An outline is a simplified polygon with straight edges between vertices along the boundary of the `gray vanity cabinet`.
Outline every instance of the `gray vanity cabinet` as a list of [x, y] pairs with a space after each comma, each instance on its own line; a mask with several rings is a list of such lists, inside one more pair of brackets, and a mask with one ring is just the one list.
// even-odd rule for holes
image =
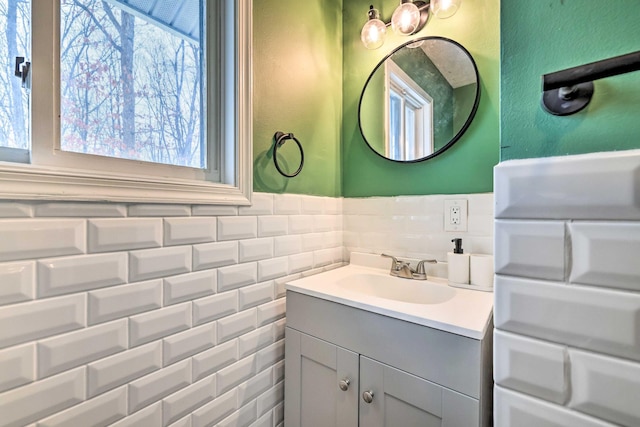
[[358, 425], [358, 399], [359, 355], [327, 342], [299, 332], [287, 327], [285, 349], [285, 386], [287, 397], [285, 408], [285, 426], [326, 427], [349, 427]]
[[[413, 375], [365, 357], [361, 355], [360, 361], [361, 389], [359, 425], [369, 427], [429, 427], [454, 426], [465, 427], [478, 425], [478, 401], [457, 393]], [[373, 393], [373, 398], [370, 403], [364, 402], [363, 393]]]
[[406, 322], [296, 292], [287, 291], [287, 322], [285, 344], [285, 427], [436, 427], [485, 427], [491, 425], [490, 358], [482, 357], [491, 343], [459, 336]]
[[290, 328], [286, 328], [285, 427], [354, 427], [358, 426], [375, 427], [426, 427], [457, 426], [464, 427], [477, 426], [477, 401], [410, 374]]

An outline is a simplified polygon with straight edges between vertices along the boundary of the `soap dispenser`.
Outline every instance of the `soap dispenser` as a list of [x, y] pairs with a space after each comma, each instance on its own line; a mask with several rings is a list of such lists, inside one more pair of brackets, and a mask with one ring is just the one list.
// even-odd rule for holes
[[470, 260], [469, 255], [463, 253], [462, 242], [462, 238], [456, 238], [451, 241], [454, 243], [454, 251], [447, 254], [448, 270], [448, 279], [451, 284], [469, 284], [470, 274], [469, 275], [470, 265]]

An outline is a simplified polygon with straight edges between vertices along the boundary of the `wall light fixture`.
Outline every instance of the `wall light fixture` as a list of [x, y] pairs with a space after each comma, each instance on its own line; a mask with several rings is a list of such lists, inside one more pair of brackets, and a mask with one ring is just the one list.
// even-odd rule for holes
[[447, 18], [455, 14], [463, 0], [432, 0], [428, 1], [414, 0], [401, 0], [400, 4], [395, 10], [389, 23], [385, 23], [380, 19], [378, 10], [371, 4], [368, 14], [368, 20], [364, 25], [361, 32], [361, 40], [365, 47], [369, 49], [377, 49], [383, 45], [386, 33], [386, 27], [391, 26], [395, 34], [408, 36], [416, 33], [422, 29], [427, 23], [430, 13], [441, 19]]

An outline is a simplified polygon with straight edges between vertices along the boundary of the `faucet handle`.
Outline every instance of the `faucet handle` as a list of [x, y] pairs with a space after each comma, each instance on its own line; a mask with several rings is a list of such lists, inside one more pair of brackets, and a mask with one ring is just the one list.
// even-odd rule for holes
[[396, 268], [396, 266], [400, 263], [398, 259], [395, 256], [389, 255], [382, 253], [381, 256], [384, 257], [391, 258], [392, 260], [392, 268]]
[[382, 253], [381, 252], [381, 256], [384, 257], [390, 258], [395, 262], [397, 262], [397, 258], [394, 256]]
[[427, 260], [422, 260], [417, 264], [416, 271], [417, 274], [426, 274], [424, 264], [427, 263], [436, 264], [437, 262], [438, 261], [434, 259], [431, 259]]
[[392, 259], [391, 272], [397, 272], [403, 269], [404, 266], [409, 267], [409, 263], [408, 263], [404, 261], [400, 260], [394, 256], [385, 254], [381, 254], [381, 256], [385, 257], [390, 258]]

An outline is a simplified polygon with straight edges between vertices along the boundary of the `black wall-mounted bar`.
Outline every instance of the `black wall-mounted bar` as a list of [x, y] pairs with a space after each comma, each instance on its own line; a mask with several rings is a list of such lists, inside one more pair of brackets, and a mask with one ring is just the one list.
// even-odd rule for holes
[[556, 72], [543, 75], [543, 95], [542, 104], [544, 109], [553, 115], [566, 115], [573, 114], [583, 109], [590, 101], [593, 94], [593, 80], [604, 78], [640, 70], [640, 51], [631, 53], [579, 66]]

